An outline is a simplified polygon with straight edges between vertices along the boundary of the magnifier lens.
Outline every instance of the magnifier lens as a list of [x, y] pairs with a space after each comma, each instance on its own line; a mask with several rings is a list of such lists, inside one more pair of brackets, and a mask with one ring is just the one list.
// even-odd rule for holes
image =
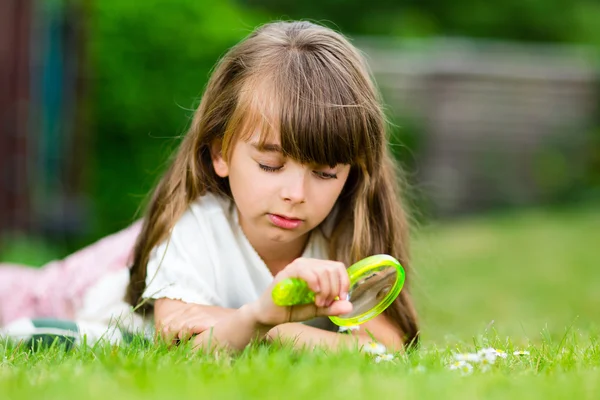
[[353, 309], [350, 313], [339, 316], [345, 318], [355, 317], [368, 311], [373, 308], [384, 299], [386, 294], [390, 291], [395, 283], [398, 275], [396, 268], [392, 266], [383, 265], [375, 270], [370, 271], [355, 282], [351, 287], [349, 291], [349, 301], [353, 304]]
[[401, 291], [405, 280], [405, 271], [397, 260], [390, 256], [382, 254], [368, 257], [351, 266], [348, 270], [351, 284], [349, 292], [349, 301], [353, 304], [353, 309], [350, 313], [330, 318], [336, 325], [343, 326], [357, 325], [365, 322], [375, 317], [385, 310], [391, 304]]

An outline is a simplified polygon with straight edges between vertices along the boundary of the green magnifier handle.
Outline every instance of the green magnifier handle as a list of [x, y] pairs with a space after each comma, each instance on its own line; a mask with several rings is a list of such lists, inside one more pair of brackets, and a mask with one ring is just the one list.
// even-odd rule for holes
[[299, 278], [287, 278], [277, 283], [272, 292], [272, 298], [275, 304], [279, 306], [289, 306], [315, 303], [315, 293], [310, 289], [305, 281]]

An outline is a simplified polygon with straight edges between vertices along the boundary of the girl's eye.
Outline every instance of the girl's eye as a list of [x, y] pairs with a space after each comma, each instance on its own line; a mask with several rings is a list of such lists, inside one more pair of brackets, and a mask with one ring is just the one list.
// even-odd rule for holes
[[262, 164], [258, 163], [260, 164], [258, 164], [261, 169], [268, 172], [274, 172], [279, 170], [283, 167], [279, 166], [280, 167], [274, 167]]
[[337, 179], [337, 174], [320, 171], [314, 171], [314, 172], [319, 178], [324, 179]]

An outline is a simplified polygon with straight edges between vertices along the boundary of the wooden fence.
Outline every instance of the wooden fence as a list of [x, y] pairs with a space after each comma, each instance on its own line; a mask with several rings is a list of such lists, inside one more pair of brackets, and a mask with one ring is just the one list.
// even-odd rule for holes
[[416, 165], [417, 188], [433, 203], [434, 212], [445, 215], [483, 210], [498, 206], [530, 204], [543, 201], [569, 189], [579, 178], [585, 168], [588, 134], [598, 121], [598, 70], [594, 63], [594, 54], [588, 49], [576, 47], [543, 46], [453, 39], [440, 39], [429, 41], [405, 43], [359, 38], [356, 43], [365, 53], [386, 101], [395, 115], [401, 115], [419, 128], [420, 134]]

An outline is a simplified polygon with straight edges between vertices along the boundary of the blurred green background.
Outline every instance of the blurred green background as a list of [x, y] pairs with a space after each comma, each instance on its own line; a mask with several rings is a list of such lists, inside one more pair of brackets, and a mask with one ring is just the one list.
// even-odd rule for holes
[[558, 336], [573, 320], [592, 328], [600, 301], [596, 291], [599, 265], [596, 248], [600, 240], [600, 96], [598, 81], [600, 46], [600, 2], [589, 0], [472, 1], [306, 0], [301, 2], [266, 0], [224, 1], [190, 0], [104, 1], [12, 0], [0, 4], [0, 14], [10, 16], [0, 29], [4, 88], [0, 94], [0, 169], [3, 173], [0, 183], [0, 260], [36, 265], [58, 258], [124, 227], [139, 217], [141, 206], [186, 129], [216, 59], [259, 24], [275, 19], [308, 19], [342, 31], [365, 53], [385, 100], [390, 123], [391, 149], [406, 173], [408, 197], [415, 223], [416, 302], [425, 317], [426, 337], [438, 340], [471, 335], [492, 327], [508, 334], [535, 336], [544, 325]]
[[[600, 138], [596, 73], [600, 38], [600, 5], [595, 1], [506, 1], [493, 3], [480, 1], [329, 1], [282, 2], [273, 0], [205, 1], [86, 1], [49, 0], [18, 2], [9, 11], [22, 19], [18, 28], [29, 33], [27, 103], [21, 106], [27, 127], [15, 128], [28, 144], [22, 160], [11, 166], [21, 171], [0, 188], [0, 197], [6, 198], [11, 188], [19, 187], [21, 198], [4, 201], [4, 251], [24, 237], [47, 242], [64, 254], [127, 225], [134, 219], [142, 202], [162, 171], [170, 151], [175, 148], [201, 95], [211, 69], [218, 57], [257, 25], [273, 19], [309, 19], [337, 29], [350, 37], [366, 53], [387, 103], [394, 153], [407, 172], [414, 215], [421, 220], [484, 212], [494, 209], [597, 198], [600, 175]], [[518, 107], [523, 112], [548, 99], [563, 98], [566, 103], [547, 104], [547, 114], [531, 113], [531, 120], [522, 120], [520, 126], [500, 126], [501, 137], [525, 137], [528, 131], [542, 131], [530, 144], [537, 158], [534, 164], [520, 165], [512, 162], [523, 143], [514, 142], [503, 154], [495, 152], [500, 143], [483, 126], [492, 124], [468, 102], [453, 115], [482, 116], [479, 125], [469, 126], [471, 139], [461, 142], [454, 140], [466, 131], [464, 124], [442, 133], [436, 124], [449, 125], [442, 115], [440, 95], [454, 89], [458, 99], [465, 89], [448, 87], [447, 83], [462, 80], [473, 86], [472, 77], [480, 77], [483, 71], [492, 77], [479, 86], [494, 84], [499, 88], [541, 81], [544, 88], [559, 81], [563, 85], [554, 92], [516, 93], [517, 98], [532, 98]], [[492, 76], [490, 65], [509, 71], [524, 65], [533, 69], [506, 83]], [[553, 125], [533, 126], [568, 105], [580, 113], [564, 115]], [[453, 72], [442, 61], [452, 59], [452, 55], [475, 60]], [[495, 90], [481, 100], [495, 109], [505, 93]], [[479, 173], [448, 188], [437, 185], [465, 175], [464, 168]], [[440, 152], [442, 134], [459, 150], [450, 153], [448, 143]], [[472, 160], [460, 168], [447, 158]], [[499, 118], [510, 122], [515, 115], [507, 112]], [[533, 192], [517, 188], [517, 184], [540, 189]], [[557, 66], [549, 73], [541, 69], [553, 63]], [[489, 63], [479, 67], [475, 61], [486, 59]], [[15, 183], [26, 176], [27, 186]], [[534, 181], [520, 179], [524, 176], [534, 176]], [[551, 61], [541, 58], [553, 53]], [[489, 55], [500, 54], [498, 61]]]

